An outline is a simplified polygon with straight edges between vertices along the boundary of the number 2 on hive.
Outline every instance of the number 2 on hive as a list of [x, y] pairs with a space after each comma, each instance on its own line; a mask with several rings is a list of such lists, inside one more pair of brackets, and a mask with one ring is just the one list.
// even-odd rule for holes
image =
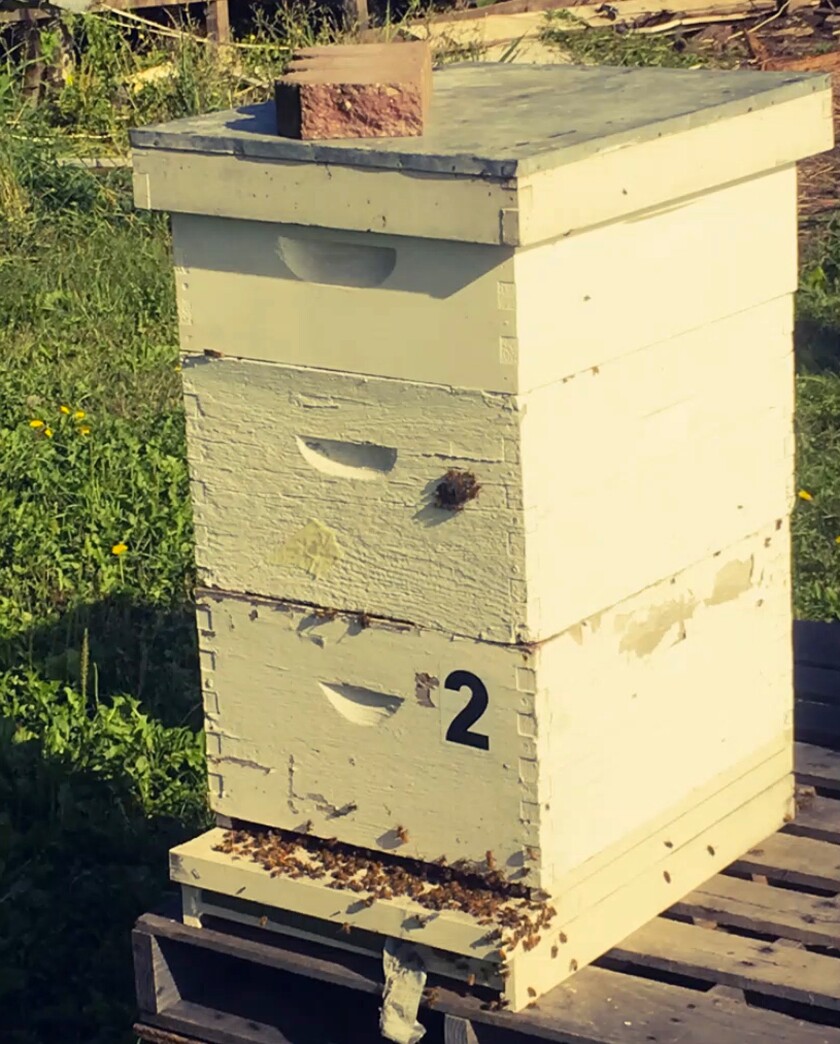
[[489, 739], [487, 735], [471, 731], [472, 726], [476, 724], [487, 709], [489, 702], [489, 696], [485, 685], [475, 674], [464, 670], [455, 670], [448, 675], [444, 683], [446, 689], [457, 692], [467, 689], [470, 693], [470, 699], [452, 721], [445, 734], [445, 740], [483, 750], [489, 750]]

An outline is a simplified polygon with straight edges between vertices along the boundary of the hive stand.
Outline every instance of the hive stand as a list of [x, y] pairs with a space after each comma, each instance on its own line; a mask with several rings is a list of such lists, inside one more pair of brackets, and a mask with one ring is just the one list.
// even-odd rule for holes
[[[750, 1044], [764, 1040], [787, 1044], [840, 1044], [840, 997], [837, 954], [840, 950], [838, 851], [840, 837], [840, 754], [817, 745], [821, 738], [836, 744], [836, 729], [830, 734], [811, 731], [813, 744], [797, 744], [798, 812], [796, 822], [698, 889], [598, 962], [517, 1015], [484, 1010], [479, 990], [455, 990], [442, 981], [432, 1007], [425, 1002], [420, 1014], [428, 1044], [516, 1044], [539, 1039], [590, 1044], [647, 1044], [653, 1036], [659, 1044]], [[201, 931], [184, 926], [176, 913], [143, 916], [134, 936], [140, 1022], [134, 1029], [149, 1044], [308, 1044], [315, 1039], [344, 1044], [371, 1041], [377, 1022], [377, 999], [382, 987], [379, 961], [219, 920]], [[799, 624], [795, 649], [800, 678], [818, 670], [823, 678], [823, 704], [831, 701], [836, 719], [840, 690], [840, 625]], [[797, 711], [810, 714], [814, 686], [806, 681], [797, 692]]]
[[[827, 77], [799, 74], [472, 65], [437, 72], [428, 129], [421, 138], [306, 143], [276, 137], [271, 104], [134, 132], [135, 197], [140, 206], [171, 211], [199, 572], [199, 625], [212, 808], [224, 818], [361, 848], [384, 860], [455, 863], [494, 882], [499, 908], [436, 907], [418, 880], [413, 900], [336, 878], [331, 850], [301, 843], [295, 875], [223, 848], [221, 828], [176, 848], [170, 863], [191, 925], [219, 916], [379, 954], [383, 937], [408, 938], [442, 977], [486, 985], [517, 1011], [573, 974], [793, 817], [789, 510], [794, 502], [792, 296], [796, 288], [796, 160], [832, 146], [831, 97]], [[536, 889], [529, 903], [511, 889]]]

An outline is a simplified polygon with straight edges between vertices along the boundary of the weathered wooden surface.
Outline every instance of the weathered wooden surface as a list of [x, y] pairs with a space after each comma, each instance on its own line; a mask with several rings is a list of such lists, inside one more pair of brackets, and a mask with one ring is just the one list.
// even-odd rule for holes
[[[683, 571], [548, 642], [527, 648], [489, 643], [380, 619], [207, 590], [200, 593], [199, 629], [212, 805], [217, 812], [246, 821], [300, 831], [307, 822], [314, 835], [417, 858], [484, 861], [490, 837], [501, 870], [551, 890], [559, 880], [630, 838], [688, 798], [775, 742], [780, 750], [789, 738], [793, 703], [787, 563], [788, 537], [773, 524], [719, 556]], [[460, 729], [465, 708], [484, 692], [487, 705]], [[400, 845], [395, 838], [398, 824], [408, 835]], [[739, 655], [747, 639], [756, 655]]]
[[[186, 356], [183, 367], [199, 571], [203, 585], [405, 620], [424, 627], [504, 642], [545, 640], [698, 561], [715, 556], [788, 513], [793, 496], [792, 304], [787, 296], [517, 396], [223, 358]], [[436, 489], [450, 468], [473, 475], [480, 488], [478, 498], [456, 512], [437, 506]]]
[[[144, 208], [340, 229], [511, 246], [535, 245], [772, 170], [831, 147], [833, 140], [829, 78], [819, 75], [656, 69], [599, 69], [478, 63], [448, 67], [436, 73], [429, 132], [416, 138], [342, 142], [301, 142], [276, 136], [273, 104], [190, 119], [132, 132], [136, 204]], [[563, 105], [543, 104], [545, 95], [562, 91]], [[620, 89], [623, 104], [617, 111], [613, 98]], [[514, 92], [521, 102], [510, 105]]]

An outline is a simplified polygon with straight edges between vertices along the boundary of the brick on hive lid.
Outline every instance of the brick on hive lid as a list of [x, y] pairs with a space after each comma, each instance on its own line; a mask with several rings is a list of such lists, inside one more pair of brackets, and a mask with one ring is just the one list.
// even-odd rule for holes
[[431, 54], [426, 42], [370, 44], [306, 48], [295, 53], [286, 75], [275, 82], [276, 125], [279, 136], [307, 140], [417, 136], [423, 133], [431, 97]]

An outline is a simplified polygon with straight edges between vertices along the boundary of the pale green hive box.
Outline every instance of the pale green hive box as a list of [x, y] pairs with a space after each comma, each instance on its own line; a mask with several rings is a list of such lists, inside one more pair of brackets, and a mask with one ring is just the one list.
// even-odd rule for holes
[[[252, 901], [421, 943], [448, 975], [465, 978], [477, 969], [517, 1007], [589, 962], [780, 826], [792, 807], [789, 513], [793, 502], [792, 296], [797, 286], [795, 161], [832, 147], [831, 94], [827, 77], [803, 74], [466, 65], [439, 71], [429, 132], [421, 139], [304, 143], [275, 137], [271, 104], [133, 132], [137, 205], [171, 211], [200, 582], [199, 616], [212, 806], [219, 814], [418, 858], [493, 862], [506, 877], [550, 892], [556, 916], [530, 948], [509, 944], [503, 959], [486, 926], [451, 911], [419, 926], [409, 899], [360, 903], [320, 882], [286, 880], [212, 850], [217, 831], [180, 847], [171, 866], [194, 918], [218, 907], [218, 893], [241, 896], [241, 919]], [[449, 469], [472, 473], [481, 490], [459, 512], [440, 507], [435, 491]]]

